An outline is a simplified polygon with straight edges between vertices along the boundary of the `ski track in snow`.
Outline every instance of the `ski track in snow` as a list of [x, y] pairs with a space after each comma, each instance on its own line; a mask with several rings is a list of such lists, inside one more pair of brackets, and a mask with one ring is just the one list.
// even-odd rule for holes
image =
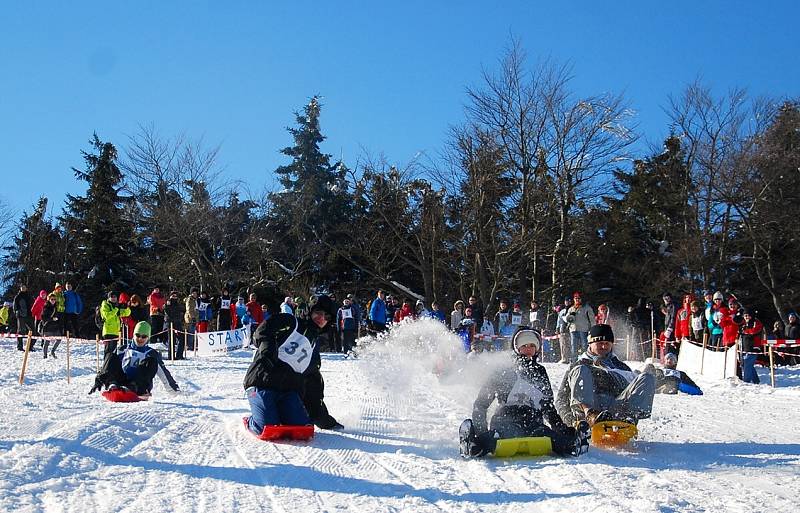
[[[707, 394], [701, 397], [657, 395], [652, 418], [640, 423], [640, 439], [620, 452], [595, 449], [578, 458], [531, 458], [462, 460], [458, 455], [457, 429], [461, 420], [471, 415], [472, 402], [484, 375], [507, 356], [494, 354], [468, 358], [451, 351], [459, 342], [434, 322], [420, 322], [398, 327], [389, 338], [375, 342], [361, 341], [360, 359], [345, 359], [338, 355], [322, 356], [328, 408], [347, 428], [341, 432], [318, 430], [311, 442], [261, 442], [243, 429], [241, 418], [249, 412], [241, 384], [252, 353], [240, 350], [227, 356], [168, 363], [183, 392], [173, 396], [157, 383], [151, 401], [125, 404], [107, 402], [98, 394], [86, 395], [93, 382], [96, 363], [93, 345], [74, 346], [72, 383], [67, 385], [63, 344], [58, 359], [42, 360], [40, 351], [31, 355], [25, 385], [16, 384], [22, 359], [14, 341], [0, 340], [0, 409], [4, 429], [0, 431], [0, 511], [46, 512], [75, 511], [147, 511], [404, 512], [552, 512], [556, 511], [629, 512], [720, 512], [795, 511], [800, 489], [800, 368], [778, 368], [778, 388], [696, 378]], [[566, 366], [546, 363], [554, 389], [558, 386]], [[447, 373], [439, 380], [431, 370], [444, 360]], [[763, 382], [769, 373], [759, 369]]]

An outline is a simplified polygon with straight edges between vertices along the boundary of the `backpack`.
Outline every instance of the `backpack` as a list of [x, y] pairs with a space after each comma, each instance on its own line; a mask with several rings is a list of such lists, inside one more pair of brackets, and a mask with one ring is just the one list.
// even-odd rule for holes
[[94, 321], [97, 328], [102, 330], [102, 329], [104, 325], [104, 321], [101, 314], [101, 309], [100, 305], [99, 305], [95, 307], [94, 317]]

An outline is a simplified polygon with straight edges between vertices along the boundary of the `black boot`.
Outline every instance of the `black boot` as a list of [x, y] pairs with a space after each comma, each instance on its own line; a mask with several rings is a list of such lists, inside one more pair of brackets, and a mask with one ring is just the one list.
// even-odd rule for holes
[[61, 342], [60, 340], [56, 340], [51, 350], [51, 357], [56, 358], [56, 353], [55, 355], [56, 350], [60, 344]]
[[589, 443], [591, 435], [591, 429], [587, 421], [579, 421], [575, 428], [576, 434], [575, 441], [575, 445], [571, 453], [572, 456], [578, 456], [587, 452], [589, 447]]
[[471, 458], [481, 456], [485, 454], [485, 452], [478, 443], [478, 438], [475, 431], [473, 423], [471, 419], [464, 420], [459, 428], [459, 449], [460, 453], [463, 458]]
[[49, 340], [45, 339], [43, 342], [43, 358], [47, 359], [48, 355]]

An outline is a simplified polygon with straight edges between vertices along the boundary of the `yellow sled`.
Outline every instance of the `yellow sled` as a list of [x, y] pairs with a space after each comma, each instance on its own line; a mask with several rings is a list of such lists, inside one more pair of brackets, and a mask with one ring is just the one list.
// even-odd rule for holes
[[551, 454], [552, 450], [552, 443], [550, 437], [520, 437], [521, 438], [498, 439], [494, 453], [494, 456], [500, 458], [512, 457], [516, 455], [523, 456], [542, 456]]
[[593, 445], [600, 447], [619, 447], [626, 444], [638, 435], [638, 431], [636, 425], [621, 421], [615, 421], [603, 421], [595, 423], [592, 429], [591, 439]]

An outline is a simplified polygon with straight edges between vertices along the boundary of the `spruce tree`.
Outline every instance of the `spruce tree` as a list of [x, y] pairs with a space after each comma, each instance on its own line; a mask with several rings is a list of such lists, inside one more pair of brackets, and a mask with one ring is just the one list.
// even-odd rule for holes
[[331, 164], [332, 156], [321, 152], [320, 145], [325, 139], [321, 132], [319, 119], [321, 104], [315, 95], [305, 107], [302, 114], [296, 113], [297, 128], [287, 128], [294, 140], [294, 145], [283, 149], [281, 153], [291, 158], [291, 163], [278, 167], [275, 171], [284, 190], [270, 195], [272, 205], [269, 215], [269, 229], [273, 237], [272, 251], [283, 278], [293, 282], [301, 289], [320, 283], [328, 283], [336, 279], [334, 255], [330, 248], [338, 243], [337, 231], [345, 228], [349, 201], [344, 180], [346, 169], [342, 163]]
[[63, 247], [63, 240], [57, 229], [47, 215], [48, 199], [41, 196], [31, 214], [24, 213], [19, 223], [19, 232], [14, 236], [11, 244], [4, 247], [3, 265], [5, 272], [3, 277], [8, 296], [18, 285], [26, 284], [34, 293], [41, 289], [51, 291], [56, 282], [64, 278], [65, 261]]
[[80, 276], [79, 281], [83, 283], [87, 296], [94, 299], [100, 298], [105, 290], [112, 287], [130, 287], [134, 273], [129, 263], [129, 253], [133, 238], [132, 224], [126, 219], [125, 210], [131, 199], [120, 195], [123, 177], [117, 163], [117, 151], [112, 143], [102, 141], [95, 133], [90, 141], [93, 152], [81, 151], [86, 165], [84, 171], [72, 168], [76, 177], [88, 183], [88, 189], [84, 196], [67, 195], [67, 203], [61, 222], [66, 232], [74, 235], [74, 249], [70, 255], [73, 267]]

